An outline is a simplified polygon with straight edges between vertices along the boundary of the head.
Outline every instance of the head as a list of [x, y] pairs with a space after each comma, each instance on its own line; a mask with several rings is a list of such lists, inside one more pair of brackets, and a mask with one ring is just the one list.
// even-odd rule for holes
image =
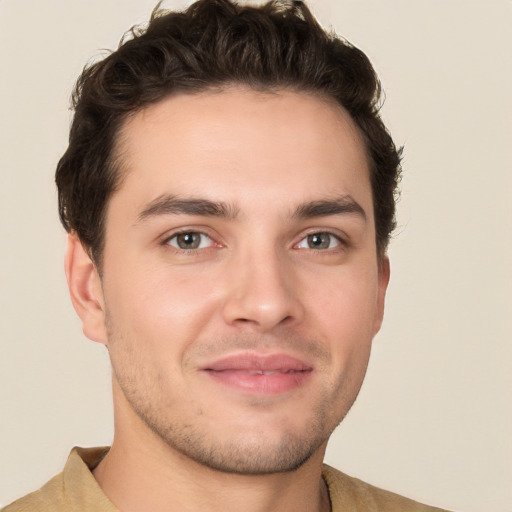
[[255, 474], [294, 470], [321, 453], [329, 436], [353, 403], [364, 377], [372, 339], [380, 327], [389, 272], [385, 251], [394, 222], [394, 198], [400, 158], [378, 114], [379, 84], [366, 56], [339, 38], [325, 33], [302, 3], [270, 3], [261, 7], [238, 7], [225, 0], [198, 1], [183, 13], [154, 13], [147, 30], [137, 32], [109, 57], [85, 70], [77, 85], [70, 145], [57, 170], [61, 217], [71, 234], [66, 266], [72, 299], [88, 337], [107, 346], [113, 366], [116, 434], [157, 446], [218, 471]]
[[383, 257], [395, 224], [395, 201], [400, 172], [400, 155], [379, 115], [381, 91], [378, 78], [364, 53], [336, 35], [325, 32], [303, 2], [282, 1], [270, 2], [261, 7], [239, 6], [225, 0], [206, 0], [195, 3], [185, 12], [166, 12], [155, 9], [147, 29], [133, 29], [117, 50], [101, 61], [86, 68], [77, 82], [73, 96], [74, 118], [70, 132], [69, 147], [58, 164], [56, 178], [59, 194], [59, 211], [61, 220], [66, 230], [75, 232], [100, 268], [105, 234], [105, 217], [109, 199], [122, 182], [123, 174], [116, 149], [121, 128], [129, 117], [170, 95], [182, 92], [196, 93], [210, 89], [219, 89], [234, 84], [244, 85], [259, 91], [292, 90], [310, 93], [337, 103], [349, 113], [363, 138], [368, 158], [374, 206], [377, 252]]

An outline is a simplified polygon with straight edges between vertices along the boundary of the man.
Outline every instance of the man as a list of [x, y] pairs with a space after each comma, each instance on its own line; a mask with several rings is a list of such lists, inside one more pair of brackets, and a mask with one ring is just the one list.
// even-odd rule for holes
[[329, 436], [350, 409], [364, 378], [372, 339], [381, 326], [389, 271], [386, 249], [394, 224], [394, 197], [400, 169], [400, 156], [378, 115], [379, 83], [365, 54], [343, 41], [323, 31], [302, 2], [273, 3], [258, 8], [234, 6], [227, 0], [201, 0], [182, 13], [155, 12], [146, 31], [136, 32], [116, 52], [85, 70], [77, 83], [69, 147], [56, 170], [61, 219], [69, 234], [65, 265], [71, 298], [87, 337], [106, 346], [112, 362], [115, 430], [112, 448], [74, 449], [63, 472], [41, 489], [5, 508], [6, 512], [31, 510], [178, 511], [212, 510], [281, 511], [439, 511], [353, 479], [322, 463]]

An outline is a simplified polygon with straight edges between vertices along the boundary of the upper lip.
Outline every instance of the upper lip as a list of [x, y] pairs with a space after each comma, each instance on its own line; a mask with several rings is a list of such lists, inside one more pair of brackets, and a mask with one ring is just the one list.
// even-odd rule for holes
[[270, 371], [277, 372], [310, 371], [313, 369], [312, 365], [295, 357], [283, 353], [269, 354], [261, 354], [250, 352], [243, 352], [245, 353], [233, 354], [219, 359], [202, 367], [203, 370], [218, 371]]

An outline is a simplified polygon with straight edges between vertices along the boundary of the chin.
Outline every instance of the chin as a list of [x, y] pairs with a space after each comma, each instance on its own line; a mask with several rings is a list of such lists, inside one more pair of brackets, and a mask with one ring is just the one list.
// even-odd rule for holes
[[194, 438], [182, 439], [177, 444], [176, 439], [166, 441], [169, 446], [191, 460], [217, 472], [245, 475], [260, 475], [280, 473], [295, 471], [305, 464], [311, 457], [325, 446], [326, 439], [306, 439], [301, 436], [286, 434], [278, 442], [269, 440], [263, 433], [257, 440], [249, 443], [246, 437], [239, 441], [232, 439], [222, 442], [208, 442], [204, 439], [200, 440]]

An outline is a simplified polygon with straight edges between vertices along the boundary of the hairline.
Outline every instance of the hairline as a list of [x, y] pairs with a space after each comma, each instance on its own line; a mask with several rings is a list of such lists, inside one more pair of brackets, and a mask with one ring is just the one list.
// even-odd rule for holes
[[230, 80], [221, 82], [206, 84], [200, 86], [180, 87], [163, 94], [157, 101], [148, 102], [118, 117], [115, 132], [112, 139], [111, 152], [106, 164], [114, 178], [112, 189], [104, 202], [101, 220], [99, 242], [95, 248], [87, 247], [87, 251], [94, 262], [101, 277], [102, 273], [104, 251], [106, 239], [106, 220], [112, 196], [120, 189], [129, 173], [129, 165], [126, 160], [127, 147], [123, 143], [126, 127], [130, 119], [136, 116], [142, 112], [171, 98], [183, 95], [192, 96], [206, 94], [218, 94], [237, 89], [248, 92], [256, 92], [265, 95], [271, 95], [283, 92], [289, 92], [306, 95], [317, 99], [347, 115], [360, 138], [365, 155], [372, 199], [376, 247], [378, 261], [382, 262], [386, 255], [389, 237], [380, 245], [377, 230], [375, 199], [375, 194], [372, 177], [376, 170], [370, 151], [370, 145], [366, 135], [347, 108], [333, 96], [322, 90], [289, 83], [266, 84], [261, 81], [250, 82], [243, 80]]

